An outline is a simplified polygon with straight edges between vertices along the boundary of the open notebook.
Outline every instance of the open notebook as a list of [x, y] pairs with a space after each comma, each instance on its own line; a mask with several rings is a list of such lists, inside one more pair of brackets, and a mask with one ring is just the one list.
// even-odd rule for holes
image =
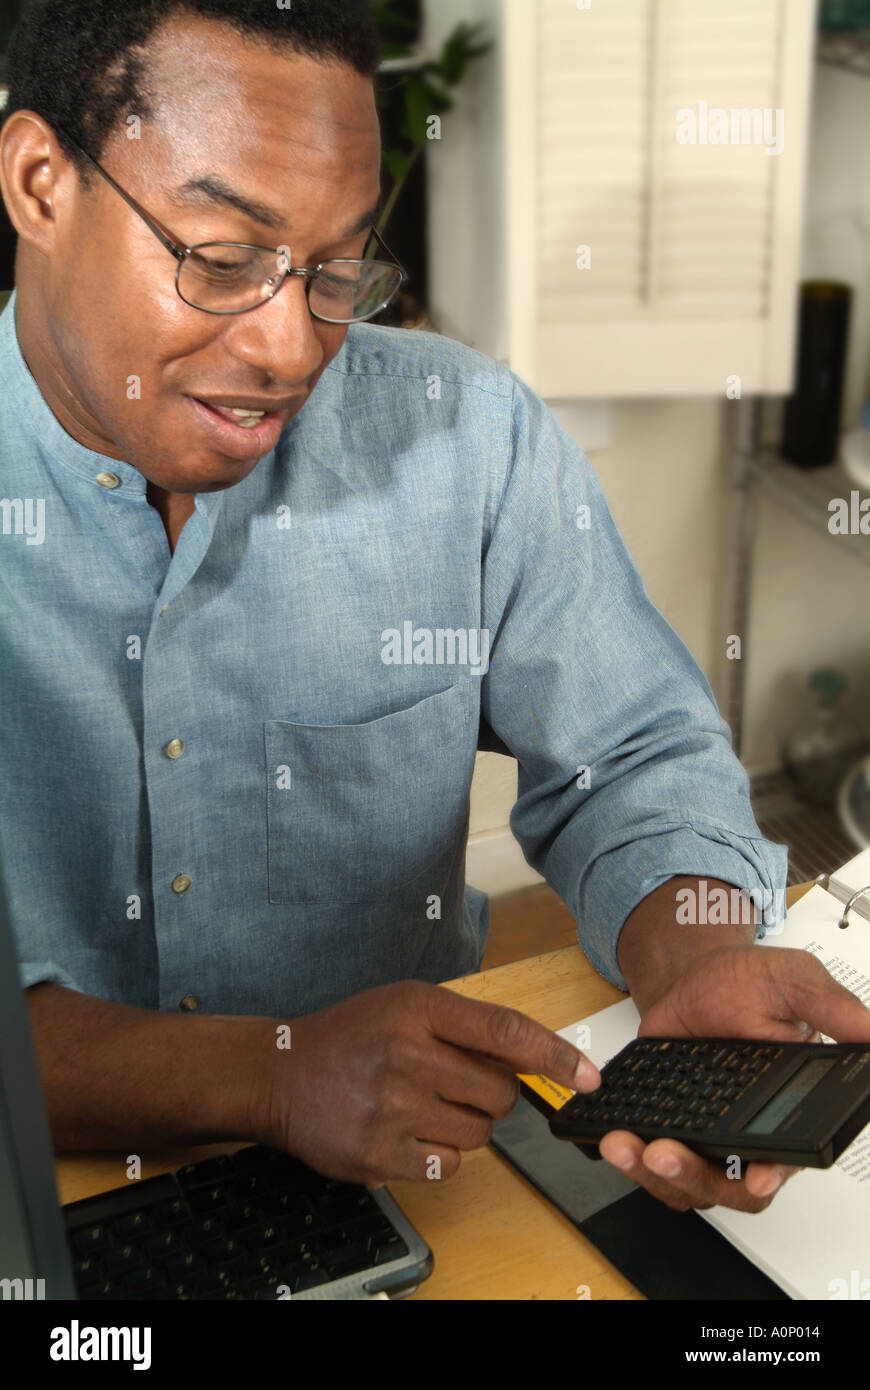
[[[851, 1143], [831, 1169], [803, 1169], [788, 1180], [766, 1211], [754, 1215], [720, 1207], [698, 1213], [793, 1299], [870, 1298], [870, 1131], [868, 1127]], [[785, 922], [762, 943], [771, 948], [799, 948], [813, 952], [835, 978], [870, 1007], [870, 849], [855, 856], [828, 880], [827, 888], [816, 885], [789, 911]], [[558, 1031], [575, 1045], [582, 1025], [589, 1030], [580, 1045], [599, 1069], [636, 1036], [640, 1018], [632, 999], [627, 999]], [[866, 886], [869, 891], [852, 905], [845, 930], [838, 927], [849, 897]]]

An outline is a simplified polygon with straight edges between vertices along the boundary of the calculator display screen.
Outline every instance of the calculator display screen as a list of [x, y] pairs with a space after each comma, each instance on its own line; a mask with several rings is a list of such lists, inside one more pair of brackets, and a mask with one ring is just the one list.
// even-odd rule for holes
[[807, 1061], [785, 1084], [744, 1129], [747, 1133], [752, 1132], [766, 1134], [772, 1133], [791, 1111], [813, 1088], [831, 1068], [837, 1064], [837, 1059], [829, 1059], [818, 1057]]

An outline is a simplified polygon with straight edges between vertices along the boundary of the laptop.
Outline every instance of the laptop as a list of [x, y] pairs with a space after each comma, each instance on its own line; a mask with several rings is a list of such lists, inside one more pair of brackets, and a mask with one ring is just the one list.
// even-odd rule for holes
[[366, 1300], [408, 1296], [432, 1271], [431, 1250], [387, 1191], [325, 1178], [284, 1151], [253, 1145], [63, 1206], [58, 1201], [49, 1126], [17, 963], [17, 955], [0, 873], [0, 1299], [113, 1301]]

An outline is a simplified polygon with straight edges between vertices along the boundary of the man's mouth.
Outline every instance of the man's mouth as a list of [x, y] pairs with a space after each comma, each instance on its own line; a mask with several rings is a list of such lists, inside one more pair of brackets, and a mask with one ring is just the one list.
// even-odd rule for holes
[[288, 417], [305, 396], [281, 402], [272, 409], [249, 400], [217, 402], [190, 396], [190, 400], [202, 425], [220, 452], [242, 461], [257, 458], [275, 447]]
[[237, 424], [244, 428], [251, 428], [260, 422], [266, 414], [266, 410], [251, 410], [233, 407], [211, 406], [216, 412], [232, 422]]

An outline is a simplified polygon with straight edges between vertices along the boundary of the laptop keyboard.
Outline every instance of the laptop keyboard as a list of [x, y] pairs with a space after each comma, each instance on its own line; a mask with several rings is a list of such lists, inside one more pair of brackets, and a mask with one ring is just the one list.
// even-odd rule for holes
[[325, 1178], [284, 1152], [255, 1145], [230, 1155], [207, 1159], [167, 1174], [63, 1207], [79, 1297], [85, 1300], [277, 1300], [279, 1287], [295, 1294], [389, 1262], [409, 1253], [406, 1243], [366, 1187]]

